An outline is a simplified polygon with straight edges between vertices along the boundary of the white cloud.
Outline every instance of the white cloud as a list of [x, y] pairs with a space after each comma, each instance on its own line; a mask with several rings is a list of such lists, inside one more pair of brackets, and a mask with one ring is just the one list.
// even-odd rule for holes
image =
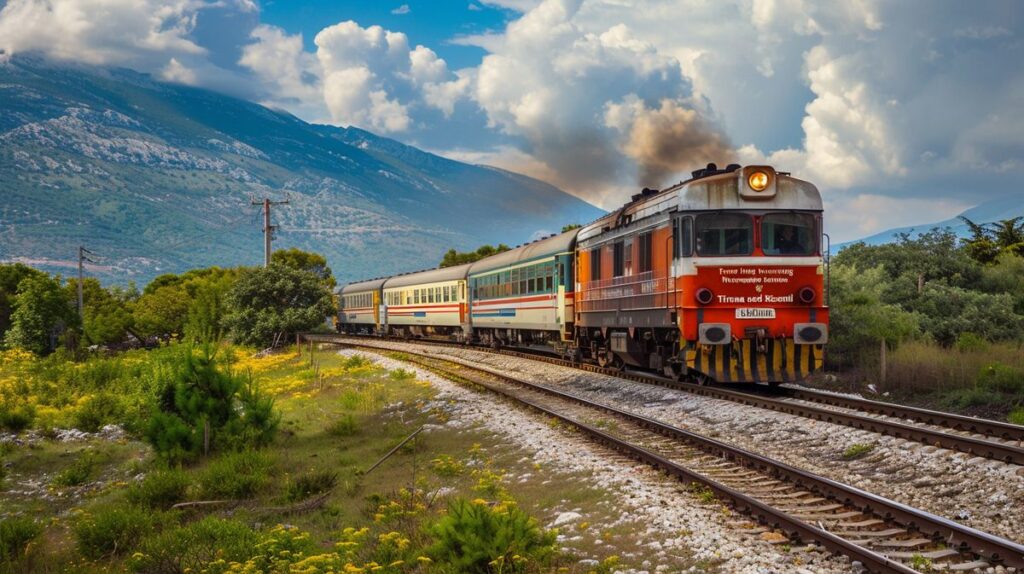
[[938, 200], [930, 198], [903, 198], [867, 193], [851, 195], [842, 195], [825, 203], [826, 229], [834, 244], [862, 238], [893, 228], [911, 225], [921, 225], [920, 231], [927, 231], [927, 224], [943, 221], [951, 218], [969, 208], [971, 204], [954, 200]]
[[396, 15], [403, 15], [407, 14], [411, 12], [411, 10], [408, 4], [404, 4], [392, 10], [391, 9], [391, 14]]
[[467, 9], [471, 11], [482, 11], [483, 9], [482, 7], [474, 3], [470, 3]]
[[206, 51], [189, 37], [198, 11], [207, 4], [196, 0], [180, 0], [172, 2], [157, 0], [9, 0], [0, 12], [0, 49], [9, 54], [28, 51], [40, 51], [53, 58], [96, 64], [115, 64], [134, 65], [151, 63], [154, 58], [166, 64], [176, 55], [200, 55]]

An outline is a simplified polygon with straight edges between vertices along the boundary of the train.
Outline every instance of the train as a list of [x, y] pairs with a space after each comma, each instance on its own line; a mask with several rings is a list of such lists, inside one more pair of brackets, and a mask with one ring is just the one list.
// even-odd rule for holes
[[729, 165], [722, 168], [709, 164], [684, 181], [661, 190], [645, 188], [622, 207], [582, 227], [545, 237], [472, 263], [350, 283], [338, 289], [339, 310], [336, 325], [341, 333], [436, 339], [501, 347], [531, 348], [606, 367], [654, 371], [676, 379], [698, 382], [777, 384], [802, 380], [821, 367], [829, 333], [825, 234], [821, 194], [813, 184], [766, 165]]

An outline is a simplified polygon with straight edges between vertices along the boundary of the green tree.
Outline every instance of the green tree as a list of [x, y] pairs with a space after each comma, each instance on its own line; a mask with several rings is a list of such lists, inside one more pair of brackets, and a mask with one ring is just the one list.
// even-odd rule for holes
[[562, 233], [563, 233], [576, 229], [582, 228], [582, 224], [573, 223], [571, 224], [567, 224], [562, 227], [561, 232]]
[[45, 277], [44, 273], [20, 263], [0, 265], [0, 340], [11, 325], [11, 314], [13, 313], [15, 300], [20, 282], [27, 277]]
[[1011, 340], [1017, 338], [1024, 329], [1024, 317], [1014, 312], [1014, 302], [1012, 296], [1004, 293], [993, 294], [935, 283], [928, 286], [919, 299], [915, 302], [914, 309], [921, 318], [921, 327], [943, 346], [953, 345], [963, 333], [972, 333], [980, 336], [989, 341]]
[[203, 281], [199, 281], [194, 284], [194, 294], [189, 304], [184, 332], [186, 339], [194, 343], [207, 343], [219, 341], [224, 333], [223, 321], [227, 313], [227, 307], [226, 298], [234, 283], [234, 277], [222, 277]]
[[876, 356], [882, 340], [893, 346], [918, 335], [920, 331], [920, 317], [916, 314], [908, 312], [899, 306], [883, 302], [882, 297], [888, 282], [885, 271], [881, 266], [864, 270], [851, 266], [833, 264], [830, 273], [831, 278], [830, 297], [830, 337], [828, 351], [829, 362], [836, 367], [850, 367], [862, 363], [864, 359]]
[[1005, 253], [1024, 257], [1024, 217], [1017, 217], [989, 223], [979, 224], [963, 216], [958, 217], [967, 225], [971, 232], [971, 237], [963, 241], [967, 253], [974, 259], [985, 264], [993, 263], [999, 255]]
[[[86, 345], [106, 345], [123, 342], [132, 328], [133, 322], [131, 303], [135, 295], [133, 291], [116, 288], [108, 289], [103, 288], [99, 281], [93, 278], [86, 278], [83, 282], [83, 293], [82, 342]], [[65, 287], [65, 297], [69, 300], [77, 300], [77, 279], [71, 279]]]
[[226, 297], [230, 311], [224, 321], [232, 337], [237, 343], [269, 347], [274, 346], [291, 334], [312, 329], [324, 324], [325, 318], [335, 312], [332, 296], [320, 277], [307, 271], [298, 270], [283, 264], [272, 263], [269, 267], [245, 270]]
[[333, 291], [337, 284], [332, 272], [324, 256], [317, 253], [304, 251], [296, 248], [274, 251], [271, 256], [271, 262], [286, 265], [294, 269], [311, 272], [322, 280], [328, 289]]
[[30, 275], [20, 282], [14, 303], [10, 329], [6, 332], [4, 340], [7, 347], [17, 347], [39, 354], [45, 354], [55, 349], [59, 340], [68, 330], [78, 327], [77, 312], [61, 288], [59, 280], [46, 275]]
[[479, 260], [503, 252], [508, 251], [512, 248], [504, 244], [498, 244], [497, 246], [485, 245], [481, 246], [477, 250], [468, 252], [459, 252], [452, 248], [444, 255], [439, 267], [442, 268], [471, 263]]
[[134, 329], [141, 337], [169, 337], [182, 334], [191, 300], [186, 289], [179, 283], [177, 284], [166, 284], [154, 290], [146, 289], [143, 294], [134, 305], [133, 316]]
[[266, 445], [272, 440], [280, 420], [279, 414], [275, 412], [272, 400], [258, 392], [250, 377], [233, 373], [218, 361], [212, 346], [205, 346], [198, 354], [190, 347], [185, 348], [179, 364], [162, 387], [155, 409], [145, 433], [145, 438], [162, 457], [174, 462], [191, 460], [212, 450], [232, 448], [238, 450]]

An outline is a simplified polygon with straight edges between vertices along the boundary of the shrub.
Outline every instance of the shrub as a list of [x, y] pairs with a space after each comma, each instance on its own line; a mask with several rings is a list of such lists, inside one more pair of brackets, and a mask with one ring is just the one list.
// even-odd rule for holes
[[490, 572], [493, 564], [503, 571], [519, 571], [529, 562], [542, 562], [554, 555], [556, 532], [542, 530], [534, 520], [514, 505], [502, 504], [492, 508], [484, 501], [468, 501], [464, 499], [456, 499], [449, 504], [448, 513], [428, 528], [435, 541], [428, 551], [434, 560], [442, 562], [459, 572]]
[[71, 465], [55, 475], [51, 482], [54, 486], [69, 487], [82, 485], [89, 481], [92, 477], [95, 469], [96, 463], [95, 455], [90, 452], [86, 452], [78, 457]]
[[326, 430], [328, 434], [339, 437], [352, 436], [358, 432], [358, 425], [353, 415], [346, 414], [339, 417], [330, 423]]
[[150, 511], [134, 506], [119, 505], [101, 507], [86, 511], [78, 518], [73, 527], [79, 550], [83, 556], [92, 559], [97, 559], [118, 555], [124, 555], [134, 549], [145, 535], [152, 531], [157, 517]]
[[206, 347], [201, 355], [194, 354], [191, 349], [179, 357], [178, 363], [169, 375], [165, 373], [162, 388], [157, 399], [158, 407], [152, 416], [144, 436], [162, 458], [174, 462], [194, 459], [201, 454], [208, 454], [208, 448], [246, 448], [263, 446], [271, 442], [281, 418], [274, 409], [273, 400], [261, 394], [250, 377], [236, 375], [218, 361], [212, 347]]
[[212, 461], [199, 477], [201, 496], [208, 499], [237, 499], [252, 498], [266, 484], [273, 461], [269, 455], [254, 451], [243, 451], [235, 453], [228, 453]]
[[204, 566], [217, 559], [222, 559], [227, 562], [243, 562], [255, 553], [258, 537], [254, 531], [241, 522], [208, 517], [184, 526], [171, 528], [145, 538], [139, 546], [138, 552], [127, 563], [131, 571], [152, 574], [179, 574], [183, 572], [200, 572]]
[[74, 413], [73, 422], [76, 428], [89, 432], [97, 432], [104, 424], [117, 423], [121, 419], [122, 409], [117, 397], [109, 393], [101, 393], [94, 395], [88, 395], [79, 405]]
[[35, 410], [33, 406], [24, 402], [16, 402], [12, 404], [5, 401], [0, 401], [0, 428], [15, 433], [23, 431], [30, 426], [35, 418]]
[[44, 530], [42, 526], [29, 518], [17, 517], [0, 520], [0, 563], [10, 562], [23, 555], [28, 543], [39, 535]]
[[982, 387], [997, 392], [1012, 394], [1024, 393], [1024, 370], [996, 362], [987, 366], [981, 370], [978, 376], [978, 384]]
[[403, 368], [399, 368], [391, 371], [390, 370], [389, 377], [394, 380], [399, 381], [407, 380], [415, 378], [415, 371], [407, 370]]
[[338, 474], [326, 471], [313, 471], [300, 476], [288, 484], [285, 496], [286, 500], [293, 502], [303, 500], [311, 496], [332, 490], [336, 486], [338, 479]]
[[135, 485], [128, 490], [127, 497], [131, 502], [154, 509], [166, 509], [185, 499], [187, 491], [191, 481], [187, 473], [179, 469], [171, 469], [169, 470], [158, 470], [147, 475], [141, 483]]

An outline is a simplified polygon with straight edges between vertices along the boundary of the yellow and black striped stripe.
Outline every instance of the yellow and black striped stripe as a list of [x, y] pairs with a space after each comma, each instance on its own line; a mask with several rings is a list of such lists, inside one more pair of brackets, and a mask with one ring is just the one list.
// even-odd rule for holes
[[791, 339], [768, 339], [764, 341], [765, 352], [758, 352], [755, 339], [741, 339], [726, 345], [706, 345], [696, 344], [685, 352], [688, 369], [707, 375], [718, 382], [788, 382], [801, 380], [822, 367], [823, 355], [823, 346], [797, 344]]

